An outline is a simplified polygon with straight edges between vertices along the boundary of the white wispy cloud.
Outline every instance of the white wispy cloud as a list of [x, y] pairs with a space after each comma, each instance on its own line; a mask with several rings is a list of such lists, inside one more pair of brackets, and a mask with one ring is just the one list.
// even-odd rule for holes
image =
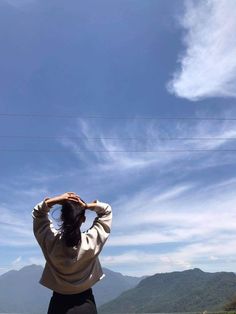
[[36, 0], [1, 0], [4, 2], [15, 8], [21, 8], [27, 5], [32, 4], [38, 1]]
[[19, 256], [14, 260], [12, 261], [12, 265], [16, 265], [17, 264], [21, 261], [22, 257], [20, 256]]
[[[236, 200], [232, 193], [235, 187], [235, 178], [223, 181], [204, 184], [205, 177], [201, 178], [200, 182], [195, 182], [194, 173], [197, 169], [215, 167], [233, 161], [234, 155], [222, 158], [221, 154], [212, 155], [207, 152], [197, 153], [190, 151], [197, 149], [222, 149], [231, 147], [232, 141], [228, 139], [235, 137], [236, 131], [235, 127], [226, 121], [216, 123], [208, 121], [196, 121], [189, 125], [178, 123], [172, 125], [171, 133], [164, 133], [162, 127], [152, 124], [148, 126], [142, 137], [147, 138], [146, 146], [150, 145], [152, 150], [168, 150], [183, 149], [188, 151], [177, 154], [160, 155], [154, 154], [150, 156], [144, 153], [138, 154], [131, 154], [124, 151], [130, 149], [122, 139], [113, 141], [104, 139], [105, 136], [84, 122], [78, 126], [78, 132], [89, 138], [94, 136], [94, 132], [102, 139], [99, 143], [100, 149], [108, 152], [99, 154], [96, 166], [96, 173], [98, 180], [104, 176], [104, 170], [108, 170], [107, 177], [116, 177], [116, 183], [123, 172], [139, 171], [144, 173], [151, 169], [159, 173], [160, 179], [149, 180], [149, 185], [145, 187], [141, 186], [130, 194], [121, 193], [113, 205], [116, 211], [114, 215], [113, 233], [107, 244], [110, 247], [138, 246], [165, 243], [175, 243], [197, 241], [201, 242], [212, 237], [216, 237], [223, 232], [229, 232], [236, 228], [234, 211]], [[181, 183], [175, 184], [166, 180], [170, 175], [181, 176], [182, 172], [191, 174], [191, 182], [184, 179]], [[127, 137], [134, 137], [136, 130], [132, 124], [126, 129]], [[167, 137], [187, 138], [181, 141], [164, 141], [160, 138]], [[91, 151], [95, 148], [93, 143], [85, 141], [86, 148]], [[111, 133], [111, 137], [119, 137], [114, 127]], [[132, 182], [132, 176], [126, 177], [126, 182]], [[117, 155], [116, 150], [125, 152]], [[201, 139], [197, 140], [187, 139], [192, 137]], [[218, 138], [218, 140], [211, 140], [211, 138]], [[136, 137], [141, 136], [137, 132]], [[204, 137], [208, 140], [200, 140]], [[95, 158], [98, 153], [94, 152]], [[112, 179], [109, 185], [112, 186]], [[94, 172], [93, 165], [91, 171]], [[224, 189], [224, 194], [220, 193]]]
[[[112, 233], [104, 250], [104, 266], [111, 266], [126, 273], [146, 274], [145, 268], [138, 263], [131, 265], [141, 255], [146, 257], [150, 272], [167, 271], [187, 268], [198, 265], [199, 258], [208, 264], [214, 261], [220, 263], [228, 258], [235, 259], [234, 254], [217, 254], [217, 248], [225, 246], [228, 252], [235, 236], [236, 224], [235, 214], [236, 200], [235, 195], [236, 181], [232, 172], [228, 173], [224, 180], [220, 177], [209, 180], [204, 171], [210, 171], [214, 175], [214, 167], [226, 165], [234, 162], [235, 154], [213, 154], [208, 152], [194, 153], [191, 149], [220, 149], [233, 146], [228, 137], [235, 137], [236, 131], [234, 125], [224, 121], [218, 123], [197, 121], [185, 124], [178, 122], [165, 129], [161, 124], [149, 123], [139, 133], [134, 123], [124, 126], [126, 137], [144, 138], [145, 142], [137, 142], [132, 148], [114, 125], [106, 139], [106, 130], [97, 128], [90, 122], [79, 121], [78, 127], [69, 132], [71, 138], [65, 136], [60, 144], [68, 148], [76, 162], [70, 167], [61, 171], [58, 176], [50, 172], [39, 173], [35, 170], [28, 169], [28, 173], [24, 172], [24, 177], [18, 177], [13, 183], [1, 185], [5, 195], [11, 195], [10, 199], [6, 198], [0, 205], [1, 213], [0, 245], [30, 249], [39, 249], [32, 233], [31, 205], [36, 204], [43, 197], [58, 193], [58, 181], [63, 182], [59, 188], [80, 191], [80, 196], [91, 197], [90, 192], [105, 196], [103, 201], [108, 201], [107, 196], [112, 195], [114, 216]], [[136, 146], [140, 149], [164, 150], [187, 149], [180, 153], [160, 154], [132, 153], [126, 152]], [[145, 248], [157, 247], [160, 245], [173, 247], [164, 254], [155, 251], [150, 255]], [[39, 257], [26, 259], [22, 251], [22, 259], [19, 264], [37, 262]], [[99, 138], [98, 142], [78, 140], [72, 136], [81, 136], [87, 138]], [[187, 138], [180, 141], [168, 141], [162, 139], [168, 137]], [[192, 138], [210, 138], [206, 141], [186, 139]], [[222, 138], [215, 141], [209, 139], [213, 137]], [[86, 149], [92, 152], [77, 152]], [[97, 153], [96, 149], [107, 151]], [[116, 154], [116, 150], [124, 152]], [[122, 253], [117, 255], [117, 250]]]
[[158, 252], [158, 248], [152, 252], [138, 249], [134, 250], [129, 250], [119, 254], [106, 255], [102, 255], [101, 259], [104, 266], [121, 270], [125, 273], [131, 275], [151, 275], [157, 273], [181, 270], [198, 267], [205, 271], [220, 271], [218, 270], [233, 271], [235, 268], [236, 254], [232, 251], [236, 244], [234, 236], [223, 235], [219, 237], [205, 240], [204, 242], [188, 243], [184, 243], [180, 246], [175, 247], [171, 249], [167, 249], [165, 253]]
[[[1, 213], [0, 218], [0, 246], [22, 247], [35, 246], [36, 242], [33, 235], [32, 224], [32, 218], [31, 213], [34, 205], [40, 202], [39, 195], [48, 195], [48, 190], [44, 187], [39, 188], [31, 187], [32, 188], [26, 187], [22, 184], [16, 187], [16, 182], [14, 182], [13, 185], [5, 186], [6, 195], [10, 195], [12, 197], [7, 197], [7, 200], [0, 202], [0, 209]], [[30, 181], [30, 178], [26, 179]]]
[[132, 250], [127, 252], [117, 255], [118, 254], [102, 256], [101, 260], [104, 266], [113, 268], [118, 266], [119, 264], [119, 268], [126, 267], [126, 273], [130, 275], [151, 275], [155, 273], [165, 272], [170, 271], [177, 270], [181, 270], [192, 267], [192, 265], [181, 257], [180, 258], [176, 258], [162, 254], [154, 253], [141, 252], [137, 250]]
[[[162, 272], [185, 269], [195, 267], [199, 267], [207, 271], [215, 271], [222, 269], [233, 271], [236, 259], [236, 255], [232, 248], [235, 246], [236, 230], [236, 199], [235, 194], [236, 182], [235, 178], [203, 186], [192, 186], [190, 190], [183, 191], [173, 199], [171, 197], [164, 199], [156, 197], [156, 200], [152, 197], [154, 189], [140, 195], [132, 196], [132, 200], [129, 205], [129, 198], [123, 200], [127, 210], [122, 212], [122, 203], [116, 204], [117, 210], [120, 214], [114, 222], [114, 230], [121, 230], [111, 238], [107, 245], [111, 247], [123, 246], [126, 251], [120, 254], [108, 255], [103, 257], [104, 264], [108, 267], [114, 267], [123, 269], [123, 271], [131, 275], [145, 274], [145, 269], [149, 269], [149, 274], [157, 272]], [[159, 245], [166, 245], [166, 253], [158, 253], [159, 246], [153, 246], [154, 244]], [[145, 268], [138, 264], [145, 259]], [[153, 253], [149, 253], [152, 247]], [[127, 251], [128, 246], [132, 249]], [[133, 250], [134, 246], [138, 249]]]
[[[180, 185], [166, 189], [154, 196], [155, 187], [131, 195], [132, 197], [123, 198], [123, 202], [118, 200], [114, 205], [114, 226], [112, 234], [106, 246], [109, 250], [118, 246], [123, 247], [125, 252], [120, 254], [102, 255], [102, 261], [104, 266], [122, 270], [126, 274], [134, 275], [153, 274], [151, 273], [185, 269], [192, 267], [200, 267], [206, 270], [214, 262], [223, 265], [226, 261], [235, 260], [236, 256], [232, 250], [235, 244], [236, 216], [235, 212], [236, 204], [236, 199], [233, 192], [236, 187], [236, 178], [210, 184], [206, 187], [192, 184]], [[19, 229], [13, 238], [5, 236], [10, 232], [5, 228], [1, 230], [5, 232], [1, 238], [5, 238], [5, 244], [25, 247], [35, 246], [32, 233], [27, 234], [27, 230], [22, 230], [22, 221], [18, 219]], [[156, 252], [158, 248], [152, 253], [145, 252], [145, 247], [155, 244], [171, 244], [178, 244], [175, 249], [167, 250], [165, 254]], [[33, 257], [27, 260], [21, 260], [16, 266], [29, 263], [43, 264], [43, 259], [39, 257]], [[18, 226], [10, 226], [11, 234]], [[138, 249], [125, 251], [130, 247], [135, 247]], [[145, 268], [142, 264], [145, 259]], [[27, 237], [23, 240], [22, 235]]]
[[28, 258], [27, 261], [28, 263], [33, 264], [44, 266], [45, 262], [45, 259], [41, 256], [42, 257], [36, 256], [32, 256]]
[[[95, 176], [97, 175], [101, 178], [100, 174], [106, 172], [106, 176], [117, 174], [118, 175], [128, 171], [133, 172], [150, 170], [154, 167], [161, 170], [170, 165], [170, 168], [165, 168], [165, 171], [171, 170], [178, 162], [185, 161], [185, 167], [190, 158], [197, 160], [203, 157], [206, 161], [210, 155], [206, 151], [227, 148], [233, 148], [232, 141], [228, 138], [234, 138], [236, 134], [236, 127], [227, 121], [210, 121], [200, 121], [183, 122], [159, 123], [157, 125], [155, 121], [150, 121], [146, 124], [137, 120], [123, 124], [122, 133], [119, 126], [114, 125], [109, 133], [101, 128], [96, 128], [93, 123], [80, 119], [75, 127], [67, 133], [73, 137], [65, 137], [58, 142], [71, 151], [81, 161], [85, 163], [86, 171], [87, 176], [89, 171]], [[223, 159], [216, 157], [219, 163], [223, 162]], [[228, 158], [226, 155], [224, 161], [227, 162]], [[80, 139], [76, 140], [74, 137], [78, 136]], [[233, 114], [229, 112], [227, 116]], [[198, 154], [194, 150], [199, 150]], [[90, 140], [95, 138], [97, 140]]]
[[236, 35], [236, 4], [235, 0], [203, 0], [195, 1], [189, 0], [185, 2], [185, 13], [180, 19], [181, 24], [184, 29], [184, 51], [179, 58], [180, 68], [174, 75], [168, 86], [169, 91], [180, 97], [186, 98], [190, 100], [197, 100], [208, 97], [216, 97], [220, 96], [227, 97], [236, 97]]
[[204, 241], [208, 238], [220, 236], [223, 233], [229, 233], [235, 236], [236, 220], [236, 216], [235, 212], [236, 204], [236, 199], [233, 192], [236, 187], [235, 180], [231, 180], [224, 183], [212, 185], [208, 187], [195, 186], [191, 191], [186, 189], [185, 193], [177, 195], [174, 199], [171, 198], [162, 200], [158, 196], [153, 198], [153, 189], [137, 195], [133, 195], [131, 202], [128, 198], [119, 203], [115, 204], [117, 211], [121, 213], [114, 222], [114, 228], [119, 230], [123, 227], [123, 232], [114, 236], [108, 244], [116, 246], [133, 245], [138, 245], [158, 243], [188, 242], [193, 241]]

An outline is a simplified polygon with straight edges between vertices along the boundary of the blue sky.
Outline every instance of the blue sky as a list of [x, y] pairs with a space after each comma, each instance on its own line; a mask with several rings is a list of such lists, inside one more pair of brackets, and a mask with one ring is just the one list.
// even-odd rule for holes
[[[228, 119], [236, 117], [236, 35], [236, 4], [234, 0], [203, 1], [125, 0], [78, 1], [0, 0], [0, 40], [1, 44], [0, 73], [0, 114], [18, 114], [18, 116], [0, 115], [0, 158], [1, 170], [0, 193], [0, 273], [34, 263], [44, 264], [41, 252], [33, 237], [31, 213], [33, 206], [47, 196], [52, 196], [68, 191], [74, 191], [87, 201], [97, 199], [112, 204], [114, 214], [113, 231], [101, 255], [102, 266], [131, 275], [146, 275], [198, 267], [206, 271], [235, 271], [236, 256], [234, 250], [236, 243], [236, 198], [235, 155], [236, 145], [236, 121]], [[157, 120], [158, 117], [190, 117], [195, 119]], [[89, 227], [94, 217], [90, 212], [85, 228]], [[200, 119], [205, 117], [216, 118], [208, 120]], [[31, 114], [34, 116], [20, 116], [20, 114]]]

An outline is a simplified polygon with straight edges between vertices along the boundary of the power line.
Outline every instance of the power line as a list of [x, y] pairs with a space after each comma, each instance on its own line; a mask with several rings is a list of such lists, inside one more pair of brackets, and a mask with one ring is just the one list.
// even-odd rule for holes
[[[208, 149], [176, 149], [172, 150], [76, 150], [69, 152], [70, 153], [87, 153], [91, 152], [96, 153], [172, 153], [193, 152], [236, 152], [236, 149], [224, 149], [220, 150]], [[9, 152], [30, 153], [67, 153], [68, 155], [68, 150], [38, 150], [18, 149], [10, 149], [0, 148], [0, 152]]]
[[232, 117], [233, 118], [213, 117], [196, 117], [184, 116], [186, 117], [180, 116], [115, 116], [93, 115], [82, 115], [77, 113], [73, 114], [59, 114], [49, 113], [45, 114], [37, 113], [0, 113], [0, 117], [25, 117], [46, 118], [72, 118], [93, 119], [118, 119], [131, 120], [129, 119], [136, 120], [189, 120], [199, 120], [226, 121], [236, 121], [236, 118]]
[[236, 138], [230, 137], [232, 138], [222, 137], [152, 137], [154, 138], [148, 137], [91, 137], [71, 136], [65, 136], [61, 135], [57, 136], [51, 136], [31, 135], [0, 135], [0, 138], [18, 138], [39, 139], [69, 139], [90, 140], [236, 140]]

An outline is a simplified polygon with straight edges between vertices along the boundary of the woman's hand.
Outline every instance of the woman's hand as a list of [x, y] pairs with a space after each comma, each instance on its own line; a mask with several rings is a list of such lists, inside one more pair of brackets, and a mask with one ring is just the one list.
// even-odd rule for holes
[[45, 202], [48, 207], [50, 207], [56, 204], [62, 204], [66, 201], [68, 200], [73, 201], [80, 204], [82, 206], [86, 207], [86, 205], [80, 198], [76, 193], [72, 192], [67, 192], [60, 195], [50, 198], [46, 199]]

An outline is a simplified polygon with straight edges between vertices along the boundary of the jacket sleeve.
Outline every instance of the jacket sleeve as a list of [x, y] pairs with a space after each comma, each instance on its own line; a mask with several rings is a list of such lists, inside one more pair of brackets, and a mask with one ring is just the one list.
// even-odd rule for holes
[[43, 249], [49, 246], [47, 245], [52, 242], [55, 238], [58, 233], [56, 229], [54, 227], [52, 222], [49, 218], [49, 215], [50, 207], [47, 206], [45, 201], [48, 199], [46, 197], [42, 202], [38, 203], [34, 208], [32, 212], [33, 222], [33, 231], [36, 239], [42, 249]]
[[98, 201], [97, 206], [93, 209], [92, 210], [96, 212], [97, 216], [94, 221], [92, 227], [84, 233], [86, 237], [86, 241], [85, 245], [86, 250], [92, 251], [92, 255], [98, 255], [101, 251], [105, 243], [109, 236], [111, 231], [112, 217], [112, 209], [110, 205], [106, 203], [103, 203]]

